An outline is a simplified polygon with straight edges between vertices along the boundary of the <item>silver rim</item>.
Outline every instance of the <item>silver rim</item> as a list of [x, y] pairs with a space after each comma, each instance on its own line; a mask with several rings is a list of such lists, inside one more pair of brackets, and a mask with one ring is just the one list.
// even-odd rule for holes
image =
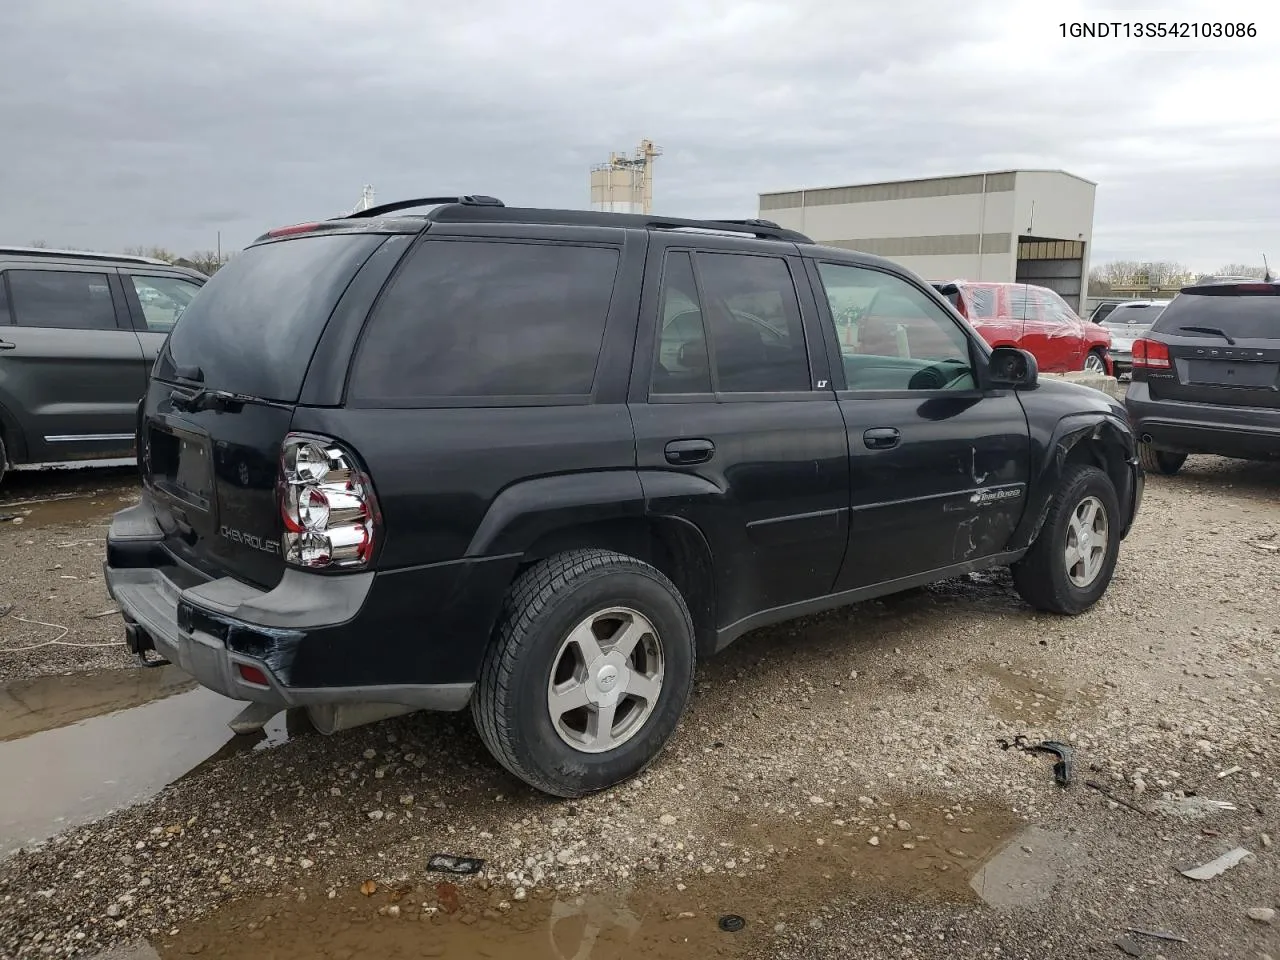
[[548, 708], [553, 727], [564, 742], [580, 752], [603, 753], [621, 746], [641, 730], [657, 704], [663, 684], [663, 660], [661, 640], [651, 622], [638, 611], [625, 607], [614, 607], [588, 615], [567, 635], [555, 656], [548, 685]]
[[1098, 498], [1091, 496], [1081, 501], [1074, 510], [1068, 524], [1065, 553], [1066, 568], [1069, 579], [1077, 588], [1087, 588], [1096, 580], [1103, 566], [1109, 541], [1109, 529], [1106, 511]]
[[1095, 353], [1090, 353], [1085, 360], [1084, 371], [1092, 373], [1104, 373], [1106, 368], [1103, 359]]

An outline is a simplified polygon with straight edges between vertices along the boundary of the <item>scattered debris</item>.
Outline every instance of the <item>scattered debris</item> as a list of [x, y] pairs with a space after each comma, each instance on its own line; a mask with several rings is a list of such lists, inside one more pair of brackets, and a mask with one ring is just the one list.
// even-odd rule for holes
[[1276, 554], [1280, 553], [1280, 544], [1268, 542], [1259, 539], [1257, 540], [1246, 540], [1245, 543], [1254, 548], [1267, 553]]
[[1085, 785], [1090, 788], [1095, 790], [1100, 793], [1109, 800], [1119, 805], [1127, 808], [1143, 816], [1149, 816], [1148, 812], [1135, 804], [1114, 795], [1102, 785], [1092, 780], [1086, 780]]
[[1220, 780], [1242, 771], [1243, 767], [1238, 765], [1234, 765], [1217, 773], [1216, 778]]
[[1199, 866], [1178, 871], [1183, 875], [1194, 880], [1206, 881], [1213, 878], [1236, 866], [1246, 858], [1252, 855], [1250, 851], [1242, 847], [1236, 847], [1213, 860]]
[[376, 882], [372, 880], [365, 880], [360, 887], [360, 892], [366, 897], [371, 896], [377, 891], [378, 887]]
[[1114, 941], [1115, 946], [1131, 957], [1142, 957], [1143, 953], [1142, 945], [1138, 943], [1130, 937], [1126, 935], [1118, 938]]
[[444, 854], [434, 854], [429, 859], [425, 868], [429, 871], [465, 875], [474, 875], [483, 869], [485, 861], [481, 859], [455, 856]]
[[737, 932], [742, 930], [746, 925], [746, 921], [743, 917], [733, 914], [727, 914], [720, 917], [718, 921], [719, 929], [726, 932]]
[[1169, 797], [1153, 802], [1152, 809], [1170, 815], [1196, 819], [1202, 818], [1212, 813], [1237, 810], [1236, 806], [1230, 802], [1213, 800], [1193, 794], [1182, 797]]
[[1174, 933], [1164, 931], [1133, 927], [1129, 927], [1128, 932], [1137, 935], [1172, 942], [1185, 943], [1189, 942], [1186, 938]]
[[1250, 919], [1261, 923], [1270, 924], [1274, 922], [1276, 915], [1276, 910], [1268, 907], [1254, 907], [1247, 910], [1247, 915]]
[[19, 519], [19, 514], [0, 514], [0, 522], [12, 521]]
[[95, 614], [85, 614], [83, 618], [90, 620], [96, 620], [119, 614], [121, 612], [116, 608], [111, 608]]
[[997, 742], [1003, 751], [1012, 748], [1029, 752], [1045, 752], [1054, 754], [1059, 758], [1054, 767], [1055, 781], [1064, 788], [1070, 784], [1072, 775], [1072, 749], [1067, 745], [1058, 741], [1044, 741], [1032, 744], [1024, 734], [1018, 734], [1012, 741], [1006, 738], [998, 738]]
[[5, 616], [13, 610], [13, 604], [0, 604], [0, 617]]

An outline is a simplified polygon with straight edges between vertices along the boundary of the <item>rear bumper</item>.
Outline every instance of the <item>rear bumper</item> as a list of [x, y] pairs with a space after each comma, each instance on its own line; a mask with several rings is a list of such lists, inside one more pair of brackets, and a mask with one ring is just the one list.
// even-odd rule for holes
[[[475, 683], [372, 683], [307, 686], [289, 684], [300, 649], [309, 642], [323, 646], [340, 636], [349, 637], [373, 590], [376, 573], [326, 577], [289, 569], [276, 588], [266, 591], [232, 578], [207, 579], [176, 563], [162, 548], [162, 535], [146, 499], [114, 516], [110, 527], [104, 571], [108, 591], [123, 613], [130, 650], [140, 654], [152, 649], [205, 686], [228, 697], [286, 708], [316, 704], [383, 703], [443, 711], [464, 709]], [[245, 678], [240, 667], [254, 668], [266, 681], [265, 685]]]
[[1212, 454], [1243, 459], [1280, 459], [1280, 410], [1255, 407], [1245, 407], [1151, 399], [1146, 382], [1133, 382], [1127, 390], [1125, 404], [1135, 436], [1164, 450], [1190, 454]]

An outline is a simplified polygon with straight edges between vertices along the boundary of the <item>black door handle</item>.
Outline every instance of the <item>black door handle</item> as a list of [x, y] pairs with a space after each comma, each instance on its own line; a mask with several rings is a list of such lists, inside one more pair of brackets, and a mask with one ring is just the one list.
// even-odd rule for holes
[[0, 350], [11, 350], [16, 349], [16, 344], [6, 341], [0, 339]]
[[685, 439], [669, 441], [665, 447], [665, 456], [667, 461], [674, 465], [685, 465], [703, 463], [711, 460], [714, 455], [715, 449], [713, 442], [706, 439]]
[[899, 444], [901, 437], [899, 430], [891, 427], [870, 428], [864, 432], [863, 437], [865, 446], [870, 449], [891, 449]]

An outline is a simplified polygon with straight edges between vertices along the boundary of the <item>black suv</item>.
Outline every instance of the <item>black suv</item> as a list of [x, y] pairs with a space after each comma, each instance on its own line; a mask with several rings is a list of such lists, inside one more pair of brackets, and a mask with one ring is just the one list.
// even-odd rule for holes
[[134, 416], [139, 397], [146, 391], [150, 368], [176, 319], [207, 279], [203, 274], [148, 258], [56, 250], [0, 246], [0, 479], [8, 468], [77, 461], [133, 458]]
[[[390, 204], [342, 219], [272, 230], [216, 274], [170, 335], [137, 415], [144, 498], [114, 518], [107, 541], [106, 582], [124, 612], [130, 650], [169, 659], [226, 696], [249, 701], [242, 729], [287, 706], [307, 705], [327, 731], [394, 709], [471, 710], [485, 744], [512, 773], [545, 792], [571, 797], [609, 786], [643, 769], [669, 738], [690, 697], [695, 662], [754, 628], [992, 566], [1012, 565], [1017, 589], [1037, 608], [1071, 615], [1089, 608], [1105, 590], [1141, 497], [1143, 477], [1124, 410], [1100, 391], [1038, 378], [1033, 357], [1014, 348], [990, 349], [924, 281], [885, 260], [824, 246], [766, 221], [697, 221], [575, 211], [508, 208], [490, 197], [460, 197]], [[849, 315], [878, 314], [886, 304], [902, 319], [897, 356], [862, 354], [838, 333]]]
[[1136, 434], [1141, 438], [1140, 453], [1145, 469], [1171, 475], [1179, 470], [1189, 454], [1200, 453], [1255, 460], [1280, 459], [1280, 282], [1252, 280], [1211, 282], [1183, 288], [1133, 347], [1133, 376], [1125, 401]]

